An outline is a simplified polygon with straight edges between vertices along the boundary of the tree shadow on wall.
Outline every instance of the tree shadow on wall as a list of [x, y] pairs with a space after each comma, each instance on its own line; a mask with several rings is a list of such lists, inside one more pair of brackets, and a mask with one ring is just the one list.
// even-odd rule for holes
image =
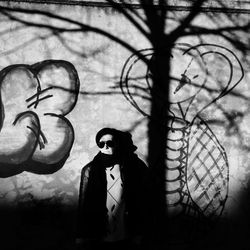
[[[104, 37], [128, 50], [132, 54], [125, 64], [123, 70], [124, 79], [116, 79], [116, 84], [109, 92], [79, 93], [84, 97], [88, 95], [123, 94], [128, 102], [140, 112], [148, 122], [148, 164], [154, 177], [151, 179], [152, 187], [156, 204], [153, 208], [155, 216], [155, 225], [151, 228], [157, 228], [158, 235], [170, 242], [170, 236], [165, 234], [167, 229], [171, 231], [169, 213], [167, 206], [169, 196], [166, 192], [172, 192], [171, 187], [166, 187], [167, 177], [170, 172], [171, 164], [165, 159], [172, 156], [170, 150], [166, 153], [173, 123], [183, 127], [183, 120], [192, 123], [193, 119], [186, 119], [185, 111], [190, 110], [193, 115], [201, 104], [206, 108], [205, 100], [215, 100], [208, 112], [212, 113], [215, 109], [219, 111], [221, 115], [214, 119], [211, 115], [207, 118], [199, 109], [199, 119], [204, 120], [208, 126], [217, 125], [221, 126], [229, 135], [237, 138], [237, 143], [247, 154], [249, 150], [248, 142], [246, 145], [238, 143], [244, 136], [244, 132], [239, 126], [240, 120], [248, 114], [248, 110], [241, 111], [223, 108], [216, 96], [222, 97], [227, 92], [229, 96], [248, 104], [248, 95], [223, 84], [223, 79], [213, 79], [217, 84], [197, 86], [195, 81], [191, 82], [190, 77], [185, 71], [179, 72], [178, 76], [171, 75], [173, 55], [179, 56], [181, 52], [188, 56], [192, 55], [191, 46], [189, 50], [179, 47], [176, 55], [176, 44], [182, 38], [197, 38], [200, 44], [206, 43], [206, 36], [213, 36], [221, 39], [241, 55], [241, 61], [245, 64], [250, 64], [247, 60], [249, 32], [250, 27], [249, 21], [242, 16], [241, 12], [230, 8], [221, 1], [215, 1], [217, 8], [210, 8], [206, 1], [196, 1], [187, 6], [175, 6], [167, 5], [165, 1], [160, 1], [158, 5], [153, 5], [153, 1], [140, 1], [136, 4], [131, 4], [125, 1], [117, 2], [110, 0], [104, 3], [102, 7], [111, 9], [123, 16], [143, 35], [151, 45], [151, 49], [149, 50], [135, 48], [121, 38], [101, 28], [97, 27], [62, 16], [34, 7], [26, 8], [1, 6], [0, 11], [4, 21], [12, 21], [18, 24], [17, 29], [26, 29], [32, 27], [48, 31], [47, 35], [35, 37], [21, 45], [6, 51], [5, 55], [12, 53], [30, 44], [36, 39], [41, 39], [45, 41], [52, 36], [57, 37], [65, 49], [69, 51], [83, 60], [90, 56], [94, 56], [105, 49], [101, 47], [86, 53], [84, 46], [80, 42], [77, 48], [70, 46], [71, 42], [63, 35], [80, 33], [85, 34], [94, 33]], [[173, 103], [169, 100], [170, 92], [180, 89], [184, 90], [184, 86], [190, 86], [194, 91], [202, 87], [202, 94], [196, 104], [192, 99], [192, 108], [189, 104], [184, 109], [179, 107], [184, 103], [180, 102]], [[202, 68], [203, 59], [208, 51], [194, 50], [199, 52], [203, 57], [194, 61], [202, 74], [208, 76], [210, 80], [219, 75]], [[134, 65], [140, 61], [141, 66], [147, 69], [144, 75], [133, 75], [132, 66], [126, 72], [126, 66], [130, 61]], [[200, 14], [205, 15], [211, 23], [211, 27], [196, 24], [195, 20]], [[140, 99], [149, 103], [146, 111], [140, 106]], [[204, 210], [197, 209], [198, 217], [202, 216]], [[216, 52], [215, 55], [227, 60], [225, 56]], [[33, 16], [45, 18], [37, 20], [33, 20]], [[174, 90], [170, 86], [174, 81], [176, 85]], [[55, 25], [53, 21], [60, 21], [60, 25]], [[6, 30], [0, 35], [13, 31]], [[189, 132], [186, 128], [181, 133]], [[134, 127], [141, 123], [137, 121]], [[67, 89], [58, 88], [67, 92]], [[183, 181], [183, 175], [179, 181]], [[182, 193], [187, 192], [183, 188]], [[194, 200], [193, 195], [189, 199]], [[180, 116], [185, 119], [179, 120]], [[181, 220], [184, 224], [186, 220]], [[231, 65], [230, 60], [227, 64]], [[189, 204], [186, 200], [185, 204]]]

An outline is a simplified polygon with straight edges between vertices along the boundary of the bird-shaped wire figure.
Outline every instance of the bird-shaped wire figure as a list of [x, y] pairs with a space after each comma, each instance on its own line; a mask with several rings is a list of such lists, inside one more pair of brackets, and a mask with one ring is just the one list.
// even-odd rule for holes
[[[168, 133], [166, 153], [166, 167], [165, 186], [167, 210], [170, 217], [182, 215], [198, 218], [208, 218], [214, 220], [220, 216], [225, 206], [228, 194], [229, 174], [229, 166], [226, 153], [215, 134], [210, 128], [203, 117], [211, 109], [211, 105], [227, 94], [240, 83], [244, 75], [243, 67], [235, 54], [230, 50], [222, 46], [214, 44], [201, 44], [194, 46], [187, 44], [176, 44], [172, 51], [170, 58], [169, 108], [168, 112]], [[152, 89], [152, 76], [148, 65], [136, 55], [131, 55], [124, 64], [120, 80], [120, 87], [125, 98], [142, 114], [150, 118], [149, 113]], [[150, 62], [154, 64], [155, 51], [151, 49], [145, 49], [138, 52]], [[161, 93], [157, 93], [160, 99], [167, 98]]]

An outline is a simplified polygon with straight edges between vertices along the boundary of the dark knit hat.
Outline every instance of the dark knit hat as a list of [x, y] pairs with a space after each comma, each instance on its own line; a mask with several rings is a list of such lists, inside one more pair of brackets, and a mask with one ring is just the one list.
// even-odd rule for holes
[[99, 141], [103, 135], [109, 134], [113, 135], [116, 140], [118, 140], [119, 145], [121, 150], [124, 150], [128, 152], [134, 152], [137, 148], [133, 143], [132, 136], [129, 132], [125, 132], [112, 128], [104, 127], [106, 128], [103, 128], [99, 131], [97, 133], [95, 139], [97, 146], [99, 142]]
[[115, 128], [111, 128], [105, 127], [107, 128], [102, 128], [101, 130], [97, 132], [95, 139], [97, 146], [99, 142], [99, 141], [103, 135], [110, 134], [114, 136], [114, 137], [118, 137], [118, 130], [114, 129]]

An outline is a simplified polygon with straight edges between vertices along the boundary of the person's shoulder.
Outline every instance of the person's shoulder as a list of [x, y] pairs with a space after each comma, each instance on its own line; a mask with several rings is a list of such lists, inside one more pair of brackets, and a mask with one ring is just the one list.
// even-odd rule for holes
[[81, 173], [81, 175], [88, 176], [91, 168], [93, 165], [93, 161], [92, 161], [88, 163], [82, 168]]
[[145, 162], [140, 158], [139, 158], [137, 154], [133, 154], [133, 161], [136, 162], [136, 166], [137, 164], [140, 168], [147, 169], [148, 168]]
[[84, 170], [90, 168], [94, 165], [98, 164], [98, 163], [100, 159], [100, 152], [96, 154], [91, 161], [86, 164], [82, 169], [83, 172]]

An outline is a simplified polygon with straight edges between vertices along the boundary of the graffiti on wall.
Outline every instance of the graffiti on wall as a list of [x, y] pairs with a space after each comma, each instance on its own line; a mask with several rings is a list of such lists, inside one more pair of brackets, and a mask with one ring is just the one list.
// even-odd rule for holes
[[73, 109], [76, 104], [78, 96], [80, 83], [76, 69], [71, 63], [61, 60], [47, 60], [31, 65], [19, 64], [6, 67], [0, 73], [1, 114], [0, 123], [0, 177], [6, 177], [15, 175], [20, 173], [26, 171], [38, 174], [51, 174], [58, 170], [63, 166], [69, 155], [74, 141], [74, 130], [72, 124], [66, 117]]
[[[212, 104], [229, 93], [240, 83], [244, 75], [242, 66], [238, 58], [231, 50], [216, 44], [201, 44], [194, 46], [187, 44], [176, 44], [172, 51], [170, 63], [169, 108], [167, 117], [168, 121], [168, 136], [166, 145], [166, 172], [165, 185], [168, 214], [173, 217], [182, 214], [198, 218], [207, 218], [214, 219], [219, 217], [223, 211], [228, 194], [229, 168], [226, 152], [215, 134], [206, 122], [205, 116]], [[120, 83], [121, 90], [129, 103], [145, 116], [150, 117], [150, 106], [152, 86], [152, 76], [148, 66], [137, 55], [132, 55], [126, 61], [123, 68]], [[144, 49], [139, 52], [152, 64], [155, 53], [153, 49]], [[163, 100], [167, 98], [161, 93], [156, 93]]]

